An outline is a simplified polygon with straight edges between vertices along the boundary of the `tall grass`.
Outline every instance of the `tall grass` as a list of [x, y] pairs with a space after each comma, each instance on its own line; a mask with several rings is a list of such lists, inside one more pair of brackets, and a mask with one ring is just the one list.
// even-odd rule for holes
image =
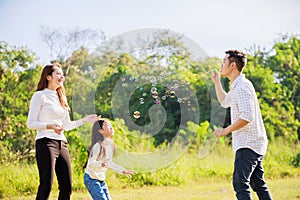
[[294, 144], [286, 144], [288, 143], [279, 139], [274, 143], [273, 143], [268, 146], [268, 150], [264, 160], [264, 164], [265, 174], [266, 177], [275, 178], [296, 177], [300, 177], [300, 168], [299, 164], [300, 160], [300, 144], [299, 142]]
[[36, 165], [31, 165], [23, 163], [18, 163], [16, 164], [12, 163], [8, 163], [4, 165], [1, 165], [0, 170], [0, 198], [7, 197], [15, 196], [19, 196], [31, 194], [36, 191], [38, 184], [38, 174], [37, 170]]
[[[207, 157], [200, 159], [197, 154], [187, 152], [174, 162], [167, 167], [153, 172], [146, 172], [142, 173], [138, 172], [131, 179], [108, 170], [107, 177], [107, 183], [111, 189], [126, 188], [138, 188], [146, 186], [183, 186], [193, 182], [197, 183], [208, 179], [212, 181], [225, 180], [230, 181], [233, 170], [234, 155], [229, 145], [218, 143]], [[29, 195], [36, 193], [38, 185], [38, 172], [36, 164], [18, 163], [9, 163], [0, 166], [0, 198]], [[300, 144], [294, 144], [290, 147], [283, 141], [278, 141], [270, 145], [264, 161], [265, 173], [266, 179], [287, 178], [291, 178], [300, 177], [300, 169], [297, 165], [300, 149]], [[83, 181], [83, 171], [75, 167], [73, 169], [73, 190], [78, 191], [86, 191]], [[57, 192], [57, 182], [55, 177], [52, 192]]]

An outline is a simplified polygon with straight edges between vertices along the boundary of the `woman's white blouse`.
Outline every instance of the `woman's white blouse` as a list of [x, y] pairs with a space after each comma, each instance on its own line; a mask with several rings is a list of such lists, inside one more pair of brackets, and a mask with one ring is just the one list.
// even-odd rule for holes
[[67, 131], [78, 127], [83, 124], [83, 120], [71, 121], [70, 118], [69, 113], [67, 109], [63, 107], [60, 102], [56, 91], [47, 89], [43, 89], [45, 90], [35, 92], [32, 97], [30, 102], [30, 106], [28, 116], [27, 125], [29, 129], [37, 130], [36, 140], [42, 138], [46, 137], [51, 139], [62, 140], [67, 141], [65, 136], [63, 132], [59, 134], [55, 133], [54, 129], [46, 129], [47, 124], [57, 124], [63, 127]]

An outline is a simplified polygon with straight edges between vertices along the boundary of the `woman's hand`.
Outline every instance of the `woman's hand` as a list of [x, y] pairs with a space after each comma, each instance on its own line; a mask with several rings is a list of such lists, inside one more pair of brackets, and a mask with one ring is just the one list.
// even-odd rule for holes
[[93, 115], [88, 115], [87, 117], [83, 118], [83, 122], [85, 123], [86, 122], [93, 123], [97, 121], [98, 120], [99, 120], [98, 116], [95, 114], [91, 114]]
[[55, 133], [59, 134], [63, 131], [63, 127], [57, 124], [47, 124], [46, 128], [48, 129], [52, 129], [56, 132]]

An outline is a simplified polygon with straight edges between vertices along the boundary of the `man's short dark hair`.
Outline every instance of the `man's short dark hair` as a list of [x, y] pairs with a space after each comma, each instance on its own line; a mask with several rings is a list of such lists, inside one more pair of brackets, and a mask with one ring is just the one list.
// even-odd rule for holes
[[237, 66], [238, 71], [240, 71], [240, 73], [245, 66], [247, 62], [247, 55], [241, 51], [237, 50], [229, 50], [224, 53], [229, 54], [229, 57], [228, 58], [230, 63], [235, 62]]

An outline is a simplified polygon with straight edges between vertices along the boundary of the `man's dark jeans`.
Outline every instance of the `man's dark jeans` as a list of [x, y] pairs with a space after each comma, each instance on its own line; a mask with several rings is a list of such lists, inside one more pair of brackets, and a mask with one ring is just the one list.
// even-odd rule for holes
[[236, 193], [237, 200], [251, 200], [250, 186], [257, 194], [260, 200], [271, 200], [272, 198], [266, 183], [264, 179], [264, 171], [262, 163], [263, 159], [263, 156], [256, 153], [252, 150], [248, 148], [244, 148], [237, 150], [235, 157], [234, 169], [233, 178], [233, 186]]

